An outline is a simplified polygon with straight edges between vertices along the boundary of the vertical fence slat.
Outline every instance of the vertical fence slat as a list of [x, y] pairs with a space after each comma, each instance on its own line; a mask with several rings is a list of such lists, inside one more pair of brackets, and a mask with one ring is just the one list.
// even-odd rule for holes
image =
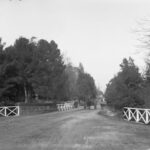
[[17, 106], [18, 111], [17, 116], [20, 116], [20, 108], [21, 107]]
[[7, 114], [7, 107], [4, 107], [4, 115], [6, 118]]
[[138, 109], [136, 109], [136, 122], [139, 122], [140, 119], [139, 118], [140, 113]]
[[129, 117], [128, 115], [128, 121], [132, 120], [131, 119], [131, 113], [132, 113], [130, 109], [128, 107], [128, 113]]
[[148, 110], [146, 110], [146, 116], [145, 123], [148, 124], [149, 122], [149, 117]]

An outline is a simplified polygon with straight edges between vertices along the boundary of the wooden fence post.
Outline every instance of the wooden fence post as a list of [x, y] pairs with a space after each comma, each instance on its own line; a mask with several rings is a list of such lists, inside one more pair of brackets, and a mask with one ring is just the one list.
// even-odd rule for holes
[[136, 122], [139, 122], [140, 118], [139, 120], [139, 113], [140, 113], [138, 109], [136, 109]]
[[131, 119], [131, 112], [130, 108], [126, 108], [128, 109], [128, 121], [132, 120]]
[[7, 114], [7, 107], [4, 107], [4, 115], [6, 118]]
[[149, 117], [148, 110], [144, 110], [146, 111], [146, 115], [145, 122], [147, 125], [149, 122]]
[[18, 109], [17, 113], [17, 116], [20, 116], [20, 106], [17, 106], [17, 111]]

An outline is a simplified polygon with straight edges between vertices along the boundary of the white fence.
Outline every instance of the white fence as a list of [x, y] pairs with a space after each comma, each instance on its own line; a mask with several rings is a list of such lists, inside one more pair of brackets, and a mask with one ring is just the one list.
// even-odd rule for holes
[[123, 110], [123, 117], [125, 120], [139, 122], [139, 123], [150, 124], [150, 109], [135, 108], [128, 107], [124, 107]]
[[13, 116], [19, 116], [20, 114], [20, 110], [19, 106], [8, 106], [4, 107], [0, 107], [0, 116], [6, 116], [4, 117]]
[[66, 102], [62, 104], [57, 104], [57, 107], [58, 111], [65, 111], [70, 110], [74, 108], [74, 101], [70, 101], [72, 102]]

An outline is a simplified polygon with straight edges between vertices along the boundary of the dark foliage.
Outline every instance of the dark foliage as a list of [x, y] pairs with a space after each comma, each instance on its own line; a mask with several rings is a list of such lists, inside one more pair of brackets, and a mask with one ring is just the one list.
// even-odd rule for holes
[[91, 104], [94, 99], [96, 99], [97, 91], [95, 84], [95, 82], [93, 78], [90, 74], [84, 72], [83, 66], [81, 64], [79, 67], [79, 74], [77, 82], [78, 95], [79, 99], [83, 100], [86, 104], [87, 106], [87, 104]]
[[123, 61], [121, 65], [120, 64], [121, 70], [113, 79], [111, 79], [107, 86], [105, 94], [105, 98], [107, 102], [107, 104], [116, 108], [116, 109], [120, 109], [124, 107], [140, 107], [144, 105], [144, 101], [142, 95], [143, 97], [142, 88], [143, 80], [140, 73], [139, 72], [138, 68], [136, 67], [132, 58], [129, 58], [129, 60], [125, 59], [123, 59]]
[[2, 58], [0, 62], [0, 79], [1, 83], [0, 88], [0, 94], [1, 100], [6, 101], [6, 99], [10, 101], [16, 102], [21, 101], [29, 102], [34, 96], [36, 94], [46, 99], [57, 99], [63, 96], [61, 90], [63, 87], [65, 78], [63, 74], [64, 74], [65, 65], [64, 65], [60, 51], [57, 47], [57, 45], [54, 41], [48, 42], [45, 40], [40, 40], [37, 42], [21, 37], [15, 41], [14, 45], [1, 50], [0, 53], [0, 58]]
[[77, 99], [81, 98], [85, 99], [96, 98], [96, 89], [94, 80], [89, 74], [85, 73], [82, 65], [80, 64], [79, 68], [71, 65], [65, 65], [60, 51], [57, 45], [54, 41], [49, 42], [43, 39], [39, 40], [40, 41], [35, 42], [34, 38], [28, 39], [21, 37], [15, 41], [14, 45], [4, 48], [4, 45], [0, 39], [0, 84], [0, 104], [2, 105], [13, 104], [17, 102], [33, 103], [35, 101], [56, 101]]

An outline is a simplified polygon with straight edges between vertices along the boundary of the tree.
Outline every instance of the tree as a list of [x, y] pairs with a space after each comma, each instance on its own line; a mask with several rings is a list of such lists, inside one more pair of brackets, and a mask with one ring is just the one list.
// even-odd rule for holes
[[[31, 66], [33, 59], [34, 46], [28, 39], [21, 37], [20, 38], [16, 40], [14, 46], [10, 46], [6, 48], [5, 49], [3, 52], [5, 56], [2, 64], [1, 65], [2, 70], [1, 75], [2, 78], [4, 78], [4, 82], [3, 85], [5, 90], [2, 90], [3, 92], [2, 96], [3, 95], [7, 95], [5, 94], [6, 92], [8, 96], [9, 95], [9, 99], [12, 99], [12, 91], [15, 91], [14, 94], [17, 95], [17, 93], [21, 93], [21, 95], [23, 91], [24, 93], [25, 102], [28, 102], [29, 98], [29, 96], [31, 93], [32, 89], [30, 81], [31, 74], [32, 68], [32, 64]], [[11, 94], [8, 94], [8, 91], [10, 91], [9, 93]], [[14, 95], [14, 99], [16, 98]]]
[[83, 67], [79, 67], [79, 74], [77, 82], [78, 94], [79, 99], [83, 100], [86, 103], [84, 104], [92, 105], [90, 104], [94, 102], [93, 101], [96, 97], [97, 92], [96, 91], [95, 81], [94, 81], [93, 77], [89, 74], [84, 72], [84, 71]]
[[121, 71], [112, 79], [110, 81], [107, 86], [105, 94], [105, 98], [107, 102], [107, 104], [114, 107], [118, 109], [120, 109], [126, 106], [128, 107], [130, 106], [132, 107], [137, 106], [141, 106], [144, 104], [144, 100], [142, 99], [140, 91], [141, 91], [141, 86], [143, 82], [142, 76], [141, 75], [137, 66], [136, 67], [132, 58], [127, 59], [123, 59], [123, 61], [120, 66], [121, 67]]
[[35, 52], [36, 58], [36, 64], [37, 66], [36, 71], [35, 71], [33, 80], [32, 80], [34, 88], [36, 93], [42, 97], [48, 99], [59, 99], [61, 96], [65, 80], [64, 69], [65, 71], [65, 66], [61, 55], [56, 43], [53, 41], [50, 42], [50, 43], [45, 40], [39, 40], [37, 44], [37, 51]]
[[77, 82], [79, 74], [78, 68], [77, 67], [73, 67], [71, 63], [67, 64], [65, 69], [65, 73], [67, 77], [66, 94], [68, 98], [69, 99], [73, 99], [77, 98]]

